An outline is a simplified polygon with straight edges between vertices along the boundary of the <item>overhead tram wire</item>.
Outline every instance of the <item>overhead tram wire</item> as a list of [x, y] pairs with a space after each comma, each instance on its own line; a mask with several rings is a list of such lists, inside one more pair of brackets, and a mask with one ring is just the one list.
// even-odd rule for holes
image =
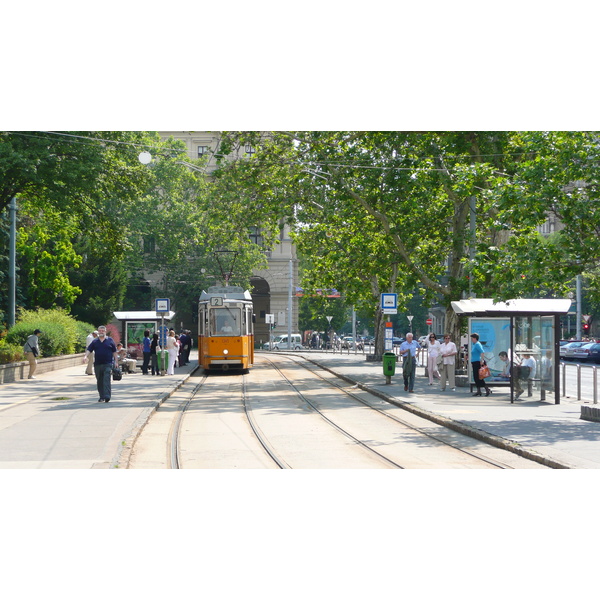
[[[84, 136], [61, 132], [45, 131], [41, 131], [37, 132], [51, 136], [61, 136], [77, 139], [66, 140], [62, 140], [68, 143], [79, 144], [85, 144], [89, 142], [100, 142], [110, 144], [131, 146], [139, 149], [152, 150], [155, 154], [164, 156], [166, 152], [172, 152], [187, 155], [187, 150], [178, 148], [162, 148], [142, 143], [129, 142]], [[27, 132], [7, 131], [2, 133], [24, 137], [29, 137], [37, 139], [46, 139], [50, 141], [55, 138], [35, 135], [36, 132]]]

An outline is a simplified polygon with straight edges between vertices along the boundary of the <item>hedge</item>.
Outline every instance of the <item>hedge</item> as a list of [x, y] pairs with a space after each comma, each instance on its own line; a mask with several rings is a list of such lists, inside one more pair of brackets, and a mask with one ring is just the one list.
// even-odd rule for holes
[[15, 362], [22, 359], [22, 348], [29, 336], [37, 329], [43, 331], [39, 338], [40, 356], [45, 357], [79, 353], [85, 351], [86, 339], [87, 335], [95, 329], [93, 325], [77, 321], [65, 311], [61, 309], [41, 309], [37, 311], [28, 311], [24, 310], [20, 313], [18, 322], [9, 330], [0, 342], [0, 363]]

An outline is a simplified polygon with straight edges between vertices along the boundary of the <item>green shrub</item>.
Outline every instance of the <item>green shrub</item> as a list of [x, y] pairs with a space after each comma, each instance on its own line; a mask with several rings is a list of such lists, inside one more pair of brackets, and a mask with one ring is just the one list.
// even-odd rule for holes
[[24, 360], [24, 354], [21, 346], [13, 344], [8, 343], [5, 339], [0, 339], [0, 364], [7, 364]]
[[85, 347], [85, 338], [89, 332], [94, 330], [92, 326], [83, 324], [86, 332], [83, 336], [83, 330], [76, 320], [61, 309], [43, 309], [36, 311], [22, 311], [19, 317], [19, 321], [7, 332], [6, 339], [8, 343], [22, 347], [35, 329], [39, 329], [43, 332], [39, 339], [40, 355], [46, 357], [82, 352]]

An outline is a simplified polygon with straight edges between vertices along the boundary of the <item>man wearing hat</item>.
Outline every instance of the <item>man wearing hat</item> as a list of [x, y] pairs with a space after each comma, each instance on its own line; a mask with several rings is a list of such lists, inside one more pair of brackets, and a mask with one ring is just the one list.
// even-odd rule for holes
[[[98, 337], [98, 331], [96, 330], [87, 335], [86, 342], [86, 348], [90, 345], [93, 340]], [[88, 375], [92, 375], [94, 374], [93, 369], [93, 360], [89, 360], [86, 367], [85, 374]]]
[[23, 350], [29, 362], [30, 369], [28, 379], [35, 379], [34, 374], [36, 370], [37, 366], [36, 358], [39, 354], [39, 337], [42, 333], [40, 329], [35, 329], [33, 335], [29, 336], [26, 342], [23, 347]]

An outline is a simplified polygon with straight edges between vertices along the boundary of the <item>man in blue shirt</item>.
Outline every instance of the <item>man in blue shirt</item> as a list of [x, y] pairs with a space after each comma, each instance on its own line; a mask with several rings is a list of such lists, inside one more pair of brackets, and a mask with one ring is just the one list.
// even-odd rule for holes
[[112, 367], [118, 364], [117, 348], [113, 339], [106, 335], [106, 326], [98, 326], [98, 337], [91, 342], [87, 348], [84, 358], [84, 363], [86, 363], [91, 352], [94, 352], [94, 368], [97, 381], [97, 387], [99, 395], [99, 402], [109, 402], [111, 398], [111, 383]]
[[403, 365], [404, 390], [410, 393], [414, 392], [414, 382], [416, 370], [417, 357], [421, 349], [417, 341], [413, 341], [413, 334], [409, 332], [406, 336], [406, 340], [400, 346], [400, 355], [404, 356]]

